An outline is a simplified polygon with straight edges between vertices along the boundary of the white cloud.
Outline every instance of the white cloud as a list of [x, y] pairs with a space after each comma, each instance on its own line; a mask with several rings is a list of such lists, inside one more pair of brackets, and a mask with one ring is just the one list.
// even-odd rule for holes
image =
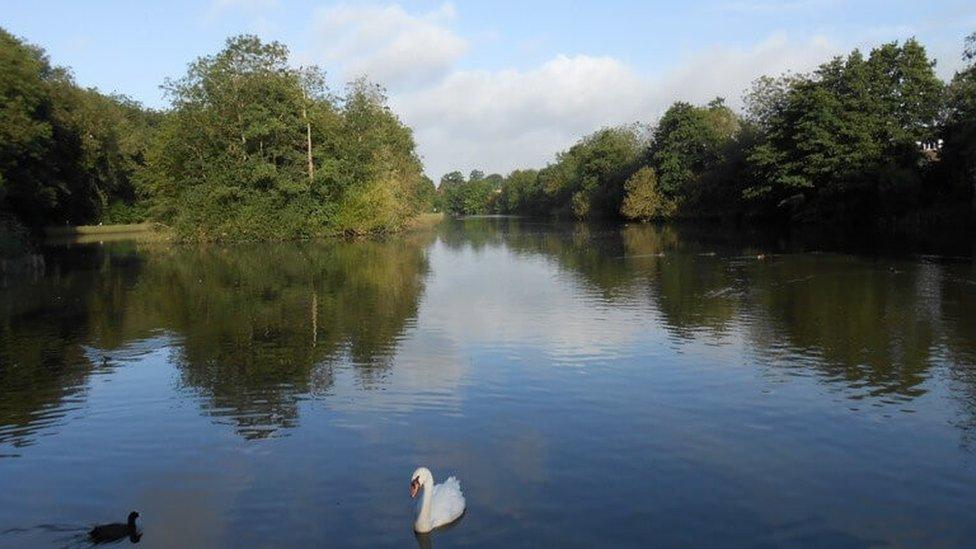
[[700, 52], [682, 62], [680, 67], [662, 76], [657, 84], [662, 92], [655, 102], [660, 110], [677, 99], [699, 104], [718, 96], [725, 97], [732, 108], [741, 108], [741, 97], [755, 79], [763, 75], [777, 76], [786, 72], [808, 72], [835, 55], [842, 53], [844, 49], [822, 37], [815, 37], [800, 43], [791, 42], [784, 34], [776, 34], [750, 48], [743, 49], [725, 48], [716, 48]]
[[520, 165], [536, 165], [577, 136], [607, 124], [623, 123], [635, 120], [645, 105], [645, 83], [634, 71], [611, 57], [559, 56], [534, 69], [526, 71], [457, 71], [433, 86], [394, 96], [394, 109], [413, 127], [430, 174], [437, 175], [456, 167], [467, 169], [478, 167], [492, 171], [504, 171]]
[[741, 96], [756, 76], [808, 70], [840, 50], [821, 37], [796, 44], [779, 34], [747, 49], [713, 49], [680, 61], [676, 69], [654, 76], [641, 75], [637, 70], [612, 57], [558, 56], [535, 68], [522, 71], [456, 71], [431, 86], [393, 96], [394, 108], [414, 130], [428, 174], [435, 178], [448, 171], [477, 169], [503, 173], [517, 167], [540, 167], [582, 136], [604, 126], [640, 122], [654, 122], [675, 99], [703, 103], [717, 96], [725, 96], [733, 107], [741, 105]]
[[[538, 65], [519, 69], [479, 70], [456, 67], [469, 48], [469, 42], [452, 29], [458, 13], [450, 3], [425, 13], [409, 12], [399, 5], [344, 5], [319, 9], [313, 17], [311, 48], [299, 55], [302, 61], [320, 63], [342, 82], [364, 74], [390, 89], [392, 107], [413, 130], [428, 174], [434, 178], [454, 169], [505, 173], [517, 167], [540, 167], [581, 137], [605, 126], [638, 122], [653, 123], [676, 99], [700, 104], [722, 95], [733, 108], [741, 108], [741, 97], [755, 77], [808, 71], [835, 55], [843, 54], [855, 45], [869, 47], [879, 39], [868, 31], [836, 41], [817, 36], [800, 40], [780, 32], [747, 47], [714, 46], [675, 58], [671, 68], [651, 75], [611, 56], [556, 55]], [[804, 11], [835, 4], [840, 0], [793, 0], [784, 4], [758, 0], [739, 0], [720, 5], [722, 10], [744, 12]], [[882, 36], [903, 33], [906, 28], [883, 28]], [[230, 3], [259, 3], [271, 0], [219, 0]], [[947, 74], [958, 64], [940, 65], [940, 73]]]
[[400, 5], [380, 6], [366, 6], [346, 5], [319, 9], [315, 14], [313, 22], [313, 50], [309, 56], [331, 70], [338, 69], [343, 79], [348, 80], [363, 75], [394, 89], [420, 84], [443, 75], [467, 50], [467, 42], [446, 26], [457, 16], [453, 4], [445, 4], [433, 11], [417, 15], [407, 13]]

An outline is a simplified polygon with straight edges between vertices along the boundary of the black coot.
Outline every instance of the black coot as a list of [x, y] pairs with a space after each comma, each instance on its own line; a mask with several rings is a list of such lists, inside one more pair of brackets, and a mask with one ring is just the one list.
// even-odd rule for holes
[[94, 526], [89, 533], [89, 537], [93, 542], [98, 543], [115, 542], [127, 537], [133, 542], [137, 542], [141, 536], [137, 531], [136, 524], [136, 520], [139, 516], [138, 512], [133, 511], [128, 516], [127, 524], [117, 523], [106, 524]]

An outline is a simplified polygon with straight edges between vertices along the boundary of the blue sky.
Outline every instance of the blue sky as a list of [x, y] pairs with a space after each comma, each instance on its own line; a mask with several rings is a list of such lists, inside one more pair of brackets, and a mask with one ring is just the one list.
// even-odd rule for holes
[[167, 77], [179, 77], [193, 57], [217, 51], [227, 36], [247, 31], [289, 45], [296, 63], [319, 63], [330, 73], [334, 89], [341, 89], [341, 82], [364, 73], [388, 86], [394, 108], [413, 128], [429, 174], [435, 177], [454, 168], [506, 172], [516, 166], [540, 166], [578, 138], [605, 125], [655, 120], [674, 99], [701, 101], [722, 94], [736, 107], [749, 82], [758, 75], [808, 70], [833, 55], [915, 35], [938, 61], [938, 73], [947, 78], [959, 66], [963, 37], [976, 29], [976, 1], [735, 0], [670, 2], [495, 1], [341, 3], [307, 0], [97, 1], [87, 2], [6, 0], [0, 19], [2, 27], [45, 48], [55, 63], [71, 67], [80, 84], [123, 93], [156, 108], [167, 105], [158, 85]]

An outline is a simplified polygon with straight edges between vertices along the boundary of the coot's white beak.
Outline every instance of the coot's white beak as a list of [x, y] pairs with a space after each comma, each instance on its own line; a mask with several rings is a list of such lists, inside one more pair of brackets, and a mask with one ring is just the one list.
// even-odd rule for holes
[[411, 482], [410, 487], [411, 498], [414, 498], [418, 492], [420, 487], [420, 483], [418, 478], [414, 478]]

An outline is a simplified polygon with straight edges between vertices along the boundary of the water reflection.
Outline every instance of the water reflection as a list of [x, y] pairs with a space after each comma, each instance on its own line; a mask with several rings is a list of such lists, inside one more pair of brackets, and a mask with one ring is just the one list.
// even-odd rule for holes
[[167, 250], [147, 255], [146, 272], [130, 293], [136, 315], [158, 315], [157, 323], [182, 336], [177, 362], [184, 385], [206, 392], [210, 400], [208, 414], [230, 418], [246, 438], [260, 438], [294, 425], [297, 420], [296, 401], [304, 394], [327, 394], [332, 383], [332, 369], [337, 362], [352, 364], [364, 387], [377, 383], [389, 366], [401, 333], [416, 314], [428, 267], [421, 242], [392, 241], [263, 247]]
[[[148, 242], [48, 249], [43, 274], [0, 284], [0, 455], [0, 531], [32, 524], [79, 523], [126, 508], [145, 510], [148, 546], [180, 544], [186, 531], [201, 545], [334, 544], [366, 547], [407, 544], [460, 546], [633, 544], [647, 538], [674, 544], [905, 543], [937, 516], [948, 527], [924, 539], [950, 544], [972, 533], [968, 502], [976, 418], [976, 268], [971, 258], [856, 253], [788, 238], [763, 238], [707, 228], [554, 224], [528, 220], [483, 218], [446, 222], [435, 230], [382, 240], [237, 246], [170, 247]], [[409, 538], [412, 512], [400, 481], [419, 463], [462, 478], [472, 511], [462, 525], [433, 537]], [[19, 541], [51, 541], [47, 532], [30, 530]]]
[[128, 248], [120, 248], [114, 255], [73, 250], [59, 254], [59, 261], [48, 266], [48, 275], [41, 280], [5, 280], [0, 292], [0, 419], [0, 444], [8, 443], [15, 448], [30, 444], [33, 431], [58, 424], [82, 398], [87, 377], [95, 367], [101, 366], [90, 361], [82, 345], [90, 335], [101, 336], [108, 334], [118, 337], [117, 324], [121, 315], [111, 305], [120, 294], [119, 289], [129, 285], [139, 273], [136, 268], [125, 268], [133, 257]]
[[811, 243], [782, 240], [755, 241], [735, 234], [725, 238], [692, 229], [631, 225], [618, 229], [566, 224], [557, 230], [512, 218], [459, 221], [445, 231], [445, 241], [456, 250], [501, 247], [523, 255], [540, 255], [552, 260], [598, 294], [603, 305], [614, 307], [639, 307], [660, 316], [660, 324], [677, 342], [701, 340], [721, 345], [747, 340], [748, 351], [759, 363], [775, 368], [795, 368], [847, 386], [851, 398], [894, 396], [903, 401], [925, 394], [924, 384], [936, 362], [950, 363], [956, 379], [970, 379], [976, 359], [976, 266], [971, 258], [930, 256], [866, 256], [804, 251]]
[[41, 283], [15, 283], [2, 290], [3, 316], [0, 328], [0, 381], [4, 398], [0, 400], [0, 443], [29, 444], [32, 432], [50, 426], [70, 411], [70, 400], [80, 398], [88, 375], [110, 365], [108, 358], [133, 353], [141, 341], [155, 341], [150, 347], [160, 347], [160, 341], [148, 339], [161, 332], [171, 334], [172, 359], [179, 368], [181, 384], [207, 396], [205, 413], [234, 423], [242, 437], [263, 438], [297, 423], [297, 401], [304, 395], [328, 394], [335, 364], [350, 364], [364, 387], [375, 385], [384, 376], [404, 330], [415, 316], [429, 268], [425, 252], [430, 235], [399, 240], [239, 247], [169, 247], [125, 244], [52, 253], [48, 274]]
[[[300, 400], [330, 393], [336, 366], [353, 366], [361, 388], [381, 387], [406, 330], [415, 321], [429, 271], [428, 255], [436, 235], [423, 233], [384, 241], [308, 243], [227, 247], [178, 247], [128, 243], [50, 251], [43, 280], [7, 281], [0, 302], [0, 387], [0, 442], [16, 447], [31, 443], [31, 432], [56, 425], [84, 395], [87, 376], [109, 366], [107, 356], [161, 333], [171, 334], [173, 361], [178, 365], [181, 384], [206, 396], [205, 413], [233, 424], [244, 438], [264, 438], [296, 425]], [[587, 297], [582, 308], [602, 308], [616, 325], [588, 347], [589, 327], [571, 324], [581, 313], [576, 304], [534, 303], [528, 305], [493, 294], [476, 316], [463, 313], [482, 290], [473, 288], [437, 306], [460, 308], [455, 329], [485, 333], [485, 320], [510, 324], [506, 337], [517, 338], [520, 332], [545, 340], [540, 330], [564, 330], [553, 344], [585, 358], [632, 340], [657, 323], [676, 343], [699, 340], [721, 346], [743, 341], [760, 366], [794, 369], [846, 387], [850, 398], [889, 397], [903, 403], [926, 393], [925, 383], [937, 358], [951, 357], [950, 377], [961, 392], [961, 402], [972, 411], [976, 346], [976, 275], [972, 261], [795, 253], [781, 240], [756, 244], [675, 227], [558, 225], [515, 219], [479, 218], [445, 223], [435, 238], [449, 251], [543, 259], [580, 285]], [[503, 277], [511, 263], [494, 263]], [[548, 299], [543, 285], [535, 292]]]

